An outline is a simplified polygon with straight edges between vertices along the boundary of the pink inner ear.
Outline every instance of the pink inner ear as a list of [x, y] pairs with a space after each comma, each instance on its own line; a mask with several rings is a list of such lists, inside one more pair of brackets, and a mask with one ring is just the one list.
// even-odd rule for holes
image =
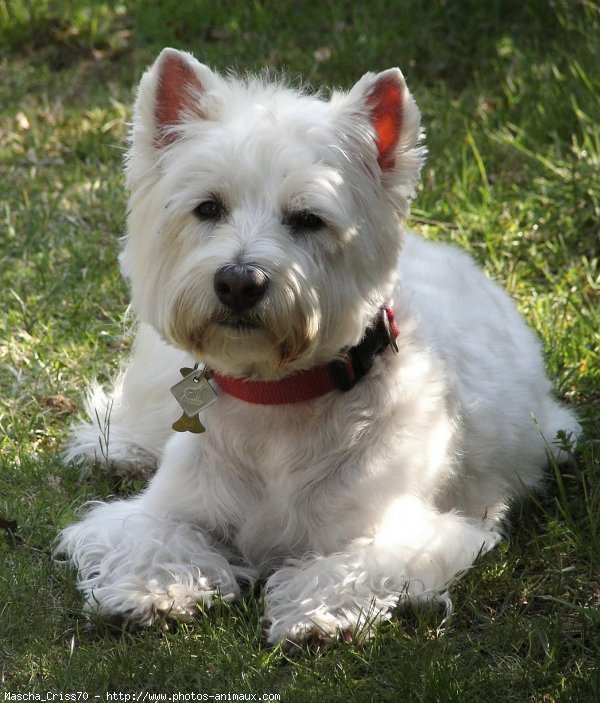
[[382, 170], [385, 171], [393, 168], [395, 164], [395, 150], [400, 137], [402, 126], [402, 87], [392, 76], [382, 78], [378, 81], [369, 95], [367, 102], [371, 109], [371, 121], [376, 133], [376, 144], [378, 152], [378, 162]]
[[159, 146], [164, 146], [176, 140], [176, 135], [163, 133], [164, 128], [176, 125], [182, 121], [184, 113], [192, 111], [201, 118], [202, 113], [197, 103], [197, 93], [202, 92], [203, 88], [192, 66], [182, 57], [176, 54], [171, 54], [164, 59], [160, 71], [156, 96], [155, 113], [156, 122], [159, 132], [157, 139]]

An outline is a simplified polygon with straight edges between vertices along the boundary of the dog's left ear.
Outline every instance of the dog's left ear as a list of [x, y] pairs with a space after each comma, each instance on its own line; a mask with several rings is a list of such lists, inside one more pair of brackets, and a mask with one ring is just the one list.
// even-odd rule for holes
[[375, 81], [366, 94], [366, 104], [371, 124], [375, 133], [375, 139], [378, 155], [378, 162], [383, 172], [395, 166], [395, 154], [402, 130], [404, 110], [403, 99], [407, 89], [401, 72], [396, 68], [392, 68], [377, 75]]
[[421, 135], [420, 122], [420, 112], [407, 86], [401, 71], [396, 67], [376, 74], [368, 72], [358, 81], [346, 96], [346, 104], [341, 108], [346, 120], [350, 117], [353, 122], [353, 126], [348, 125], [347, 134], [351, 135], [366, 117], [370, 133], [369, 140], [371, 148], [375, 147], [375, 153], [384, 183], [390, 187], [417, 180], [425, 151], [418, 143]]

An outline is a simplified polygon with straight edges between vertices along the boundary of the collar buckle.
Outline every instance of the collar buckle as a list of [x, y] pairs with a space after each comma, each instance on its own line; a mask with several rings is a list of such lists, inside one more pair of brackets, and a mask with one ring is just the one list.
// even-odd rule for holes
[[[390, 308], [386, 306], [381, 310], [380, 317], [380, 324], [388, 346], [390, 346], [394, 354], [399, 354], [399, 348], [396, 339], [398, 335], [398, 331], [395, 325], [394, 320], [393, 313]], [[393, 324], [394, 330], [392, 327]]]

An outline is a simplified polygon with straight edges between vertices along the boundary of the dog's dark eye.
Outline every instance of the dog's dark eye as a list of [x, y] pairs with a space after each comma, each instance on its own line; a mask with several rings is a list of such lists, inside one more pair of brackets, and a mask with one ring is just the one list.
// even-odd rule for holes
[[193, 211], [196, 216], [202, 221], [213, 221], [221, 218], [224, 212], [224, 206], [218, 199], [210, 199], [200, 203]]
[[310, 211], [297, 211], [286, 214], [283, 222], [295, 232], [312, 232], [317, 231], [325, 227], [326, 225], [322, 218]]

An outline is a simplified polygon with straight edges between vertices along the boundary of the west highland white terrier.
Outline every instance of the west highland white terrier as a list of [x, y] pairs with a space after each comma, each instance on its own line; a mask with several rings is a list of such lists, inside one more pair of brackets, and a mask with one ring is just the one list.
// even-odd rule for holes
[[109, 395], [96, 386], [89, 395], [89, 422], [76, 425], [67, 457], [90, 461], [101, 454], [120, 475], [155, 474], [139, 497], [91, 504], [81, 520], [62, 531], [56, 548], [76, 565], [87, 610], [144, 625], [170, 618], [187, 620], [218, 599], [238, 598], [241, 584], [265, 580], [265, 625], [268, 642], [364, 638], [401, 603], [446, 602], [449, 583], [499, 541], [508, 506], [514, 499], [540, 487], [550, 451], [562, 459], [554, 440], [560, 429], [576, 437], [580, 428], [573, 414], [555, 400], [544, 370], [540, 347], [505, 292], [487, 278], [462, 250], [425, 241], [404, 228], [426, 150], [421, 144], [420, 113], [398, 68], [364, 75], [349, 92], [333, 92], [329, 100], [259, 77], [220, 76], [188, 54], [166, 48], [140, 81], [125, 172], [131, 201], [120, 261], [139, 326], [130, 361]]

